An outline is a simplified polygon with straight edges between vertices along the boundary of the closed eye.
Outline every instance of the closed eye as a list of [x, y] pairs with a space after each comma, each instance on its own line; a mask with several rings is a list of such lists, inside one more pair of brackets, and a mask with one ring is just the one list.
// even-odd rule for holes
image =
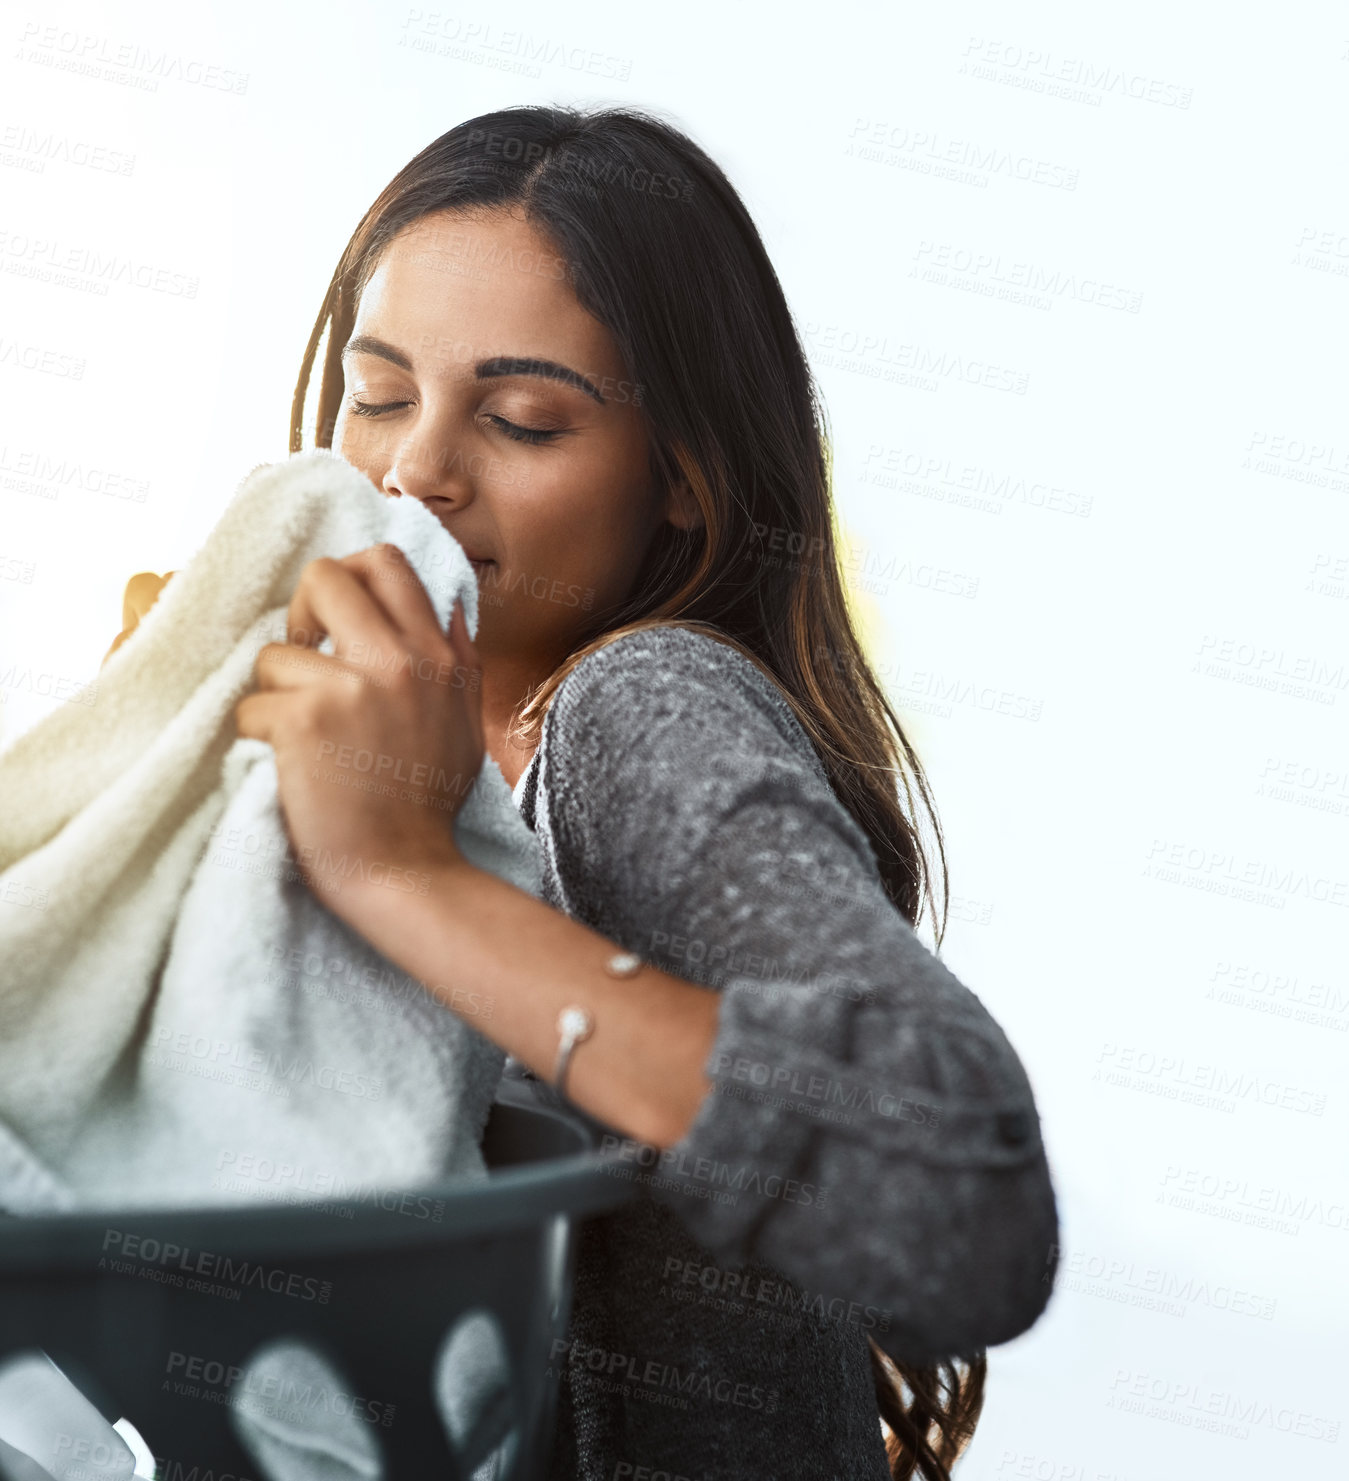
[[[513, 440], [537, 445], [549, 442], [562, 435], [563, 429], [542, 429], [525, 427], [498, 416], [489, 414], [486, 419], [495, 426], [505, 435]], [[353, 396], [349, 400], [349, 407], [353, 414], [362, 417], [378, 417], [414, 404], [408, 401], [394, 401], [383, 403], [367, 403]]]
[[561, 430], [527, 428], [495, 415], [488, 415], [487, 420], [494, 424], [508, 437], [514, 440], [535, 444], [548, 442], [561, 435]]
[[411, 402], [399, 401], [378, 404], [363, 402], [353, 396], [349, 402], [349, 409], [358, 416], [373, 417], [408, 406]]

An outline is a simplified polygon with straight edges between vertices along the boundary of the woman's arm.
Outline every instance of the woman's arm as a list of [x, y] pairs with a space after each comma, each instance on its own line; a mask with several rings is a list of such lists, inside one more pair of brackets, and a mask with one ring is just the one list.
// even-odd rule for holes
[[[717, 994], [648, 966], [632, 979], [612, 979], [602, 968], [616, 945], [507, 883], [468, 864], [453, 838], [452, 820], [478, 776], [484, 754], [477, 654], [458, 604], [444, 632], [424, 588], [401, 551], [386, 543], [338, 560], [314, 560], [304, 568], [287, 613], [288, 644], [265, 644], [255, 664], [259, 688], [235, 707], [237, 733], [270, 742], [276, 753], [280, 804], [306, 880], [335, 914], [470, 1020], [483, 988], [493, 1001], [490, 1021], [481, 1015], [474, 1026], [549, 1080], [558, 1043], [557, 1013], [573, 1003], [590, 1008], [601, 1026], [568, 1075], [568, 1091], [577, 1104], [629, 1136], [659, 1145], [682, 1136], [709, 1084], [702, 1070], [716, 1022]], [[346, 787], [348, 777], [326, 760], [343, 750], [430, 767], [448, 782], [430, 800], [414, 789]], [[333, 638], [334, 654], [324, 656], [312, 647], [325, 635]], [[344, 868], [352, 855], [365, 867]]]
[[549, 1082], [559, 1044], [558, 1014], [565, 1006], [579, 1005], [589, 1009], [597, 1030], [576, 1049], [567, 1072], [566, 1095], [586, 1112], [629, 1138], [663, 1148], [684, 1136], [711, 1084], [704, 1070], [716, 1029], [719, 993], [646, 965], [631, 979], [608, 977], [602, 966], [621, 946], [512, 885], [458, 858], [430, 870], [425, 895], [366, 886], [361, 900], [344, 903], [345, 917], [382, 953], [458, 1009], [468, 988], [475, 1004], [490, 998], [490, 1019], [465, 1016], [468, 1022]]
[[[661, 1157], [651, 1191], [675, 1207], [693, 1236], [727, 1263], [762, 1259], [815, 1294], [885, 1307], [893, 1324], [876, 1338], [896, 1358], [925, 1362], [1009, 1340], [1033, 1325], [1051, 1294], [1057, 1234], [1056, 1205], [1031, 1087], [1013, 1047], [981, 1002], [923, 944], [885, 895], [869, 840], [835, 796], [803, 732], [775, 687], [741, 656], [702, 635], [667, 627], [626, 636], [584, 660], [558, 691], [541, 749], [539, 835], [568, 891], [568, 908], [585, 920], [606, 920], [625, 948], [720, 987], [717, 1033], [704, 1067], [714, 1084], [684, 1136]], [[658, 1077], [663, 1054], [656, 1030], [640, 1063]], [[687, 1040], [676, 1046], [669, 1073], [686, 1074]], [[599, 1038], [576, 1051], [577, 1070]]]
[[[573, 920], [463, 872], [447, 816], [423, 804], [335, 785], [316, 763], [336, 742], [438, 763], [471, 785], [484, 753], [475, 650], [457, 605], [447, 634], [400, 551], [378, 546], [341, 561], [310, 562], [288, 610], [288, 644], [266, 644], [256, 663], [260, 688], [236, 706], [238, 731], [274, 745], [283, 813], [311, 884], [346, 921], [431, 984], [450, 972], [487, 973], [512, 1025], [490, 1035], [548, 1076], [560, 999], [570, 1001], [613, 940], [671, 974], [593, 982], [589, 1005], [610, 1008], [607, 1038], [629, 1054], [592, 1055], [607, 1024], [577, 1050], [574, 1089], [605, 1120], [656, 1146], [689, 1125], [665, 1154], [652, 1194], [672, 1201], [692, 1235], [727, 1263], [758, 1257], [832, 1303], [852, 1299], [888, 1309], [894, 1322], [881, 1341], [894, 1356], [917, 1361], [969, 1352], [1019, 1335], [1040, 1315], [1051, 1291], [1057, 1215], [1030, 1087], [1015, 1052], [978, 999], [926, 950], [884, 895], [869, 841], [830, 789], [817, 758], [778, 690], [744, 657], [703, 635], [668, 627], [629, 634], [587, 657], [558, 688], [540, 742], [537, 832]], [[449, 888], [424, 895], [364, 884], [352, 892], [339, 865], [352, 849], [366, 861], [365, 880], [423, 872]], [[701, 958], [718, 993], [712, 1044], [702, 1064], [711, 1092], [689, 1070], [708, 1041], [713, 1005], [692, 981]], [[548, 946], [566, 957], [564, 986], [548, 985], [556, 964]], [[332, 657], [310, 647], [325, 632], [335, 640]], [[644, 978], [653, 982], [652, 1009], [636, 993]]]

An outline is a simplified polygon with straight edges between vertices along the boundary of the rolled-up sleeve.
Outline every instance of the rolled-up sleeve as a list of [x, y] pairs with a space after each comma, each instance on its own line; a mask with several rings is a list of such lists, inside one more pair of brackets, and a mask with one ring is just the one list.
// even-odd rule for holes
[[885, 894], [871, 842], [834, 793], [807, 738], [779, 692], [746, 658], [705, 636], [675, 627], [629, 634], [584, 660], [559, 690], [548, 728], [547, 841], [568, 891], [567, 908], [664, 970], [720, 990], [718, 1029], [704, 1069], [714, 1084], [681, 1142], [662, 1150], [648, 1182], [652, 1195], [672, 1207], [693, 1237], [726, 1264], [763, 1261], [828, 1301], [857, 1301], [886, 1315], [872, 1336], [895, 1358], [919, 1363], [969, 1353], [1019, 1336], [1042, 1314], [1052, 1292], [1058, 1231], [1056, 1203], [1032, 1089], [1015, 1049], [979, 999], [925, 946]]

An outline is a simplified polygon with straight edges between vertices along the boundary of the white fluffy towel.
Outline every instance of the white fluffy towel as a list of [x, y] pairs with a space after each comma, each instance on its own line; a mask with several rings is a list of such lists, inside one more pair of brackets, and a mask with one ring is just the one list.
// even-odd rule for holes
[[[320, 556], [339, 558], [386, 540], [404, 550], [446, 628], [456, 599], [476, 636], [478, 583], [461, 547], [417, 499], [387, 497], [339, 457], [321, 450], [253, 471], [195, 556], [180, 569], [89, 690], [23, 733], [0, 758], [0, 1209], [16, 1215], [79, 1208], [246, 1202], [299, 1196], [268, 1179], [267, 1168], [306, 1168], [307, 1185], [330, 1195], [414, 1186], [446, 1175], [485, 1176], [479, 1141], [505, 1063], [502, 1050], [338, 921], [300, 880], [279, 808], [272, 747], [234, 734], [233, 707], [252, 688], [255, 657], [267, 641], [285, 641], [285, 613], [304, 564]], [[490, 755], [454, 822], [456, 842], [470, 861], [537, 895], [541, 886], [538, 846]], [[471, 983], [455, 983], [450, 962], [442, 985], [472, 1010], [488, 1006]]]

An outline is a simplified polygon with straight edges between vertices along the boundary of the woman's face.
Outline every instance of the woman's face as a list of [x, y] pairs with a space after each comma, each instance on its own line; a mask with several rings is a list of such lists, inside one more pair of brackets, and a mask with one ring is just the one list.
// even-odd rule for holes
[[494, 658], [545, 671], [571, 651], [571, 637], [595, 615], [627, 597], [650, 541], [664, 518], [685, 525], [699, 518], [684, 486], [661, 498], [648, 471], [648, 436], [635, 389], [609, 332], [578, 304], [552, 245], [520, 216], [503, 212], [476, 215], [443, 212], [423, 218], [400, 233], [382, 254], [362, 296], [343, 360], [346, 392], [334, 431], [333, 448], [389, 495], [420, 498], [477, 563], [480, 598], [476, 646], [485, 666]]

